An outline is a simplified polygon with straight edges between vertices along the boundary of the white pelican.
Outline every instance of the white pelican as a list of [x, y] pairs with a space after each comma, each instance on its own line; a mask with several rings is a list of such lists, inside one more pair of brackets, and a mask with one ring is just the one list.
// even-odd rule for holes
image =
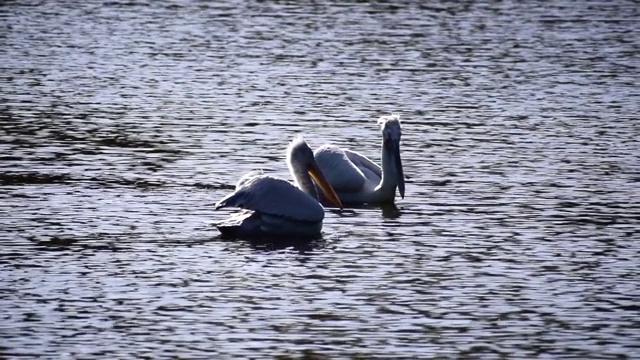
[[356, 152], [330, 145], [323, 145], [315, 151], [315, 160], [329, 182], [338, 194], [342, 202], [354, 204], [367, 203], [393, 203], [397, 187], [402, 198], [404, 198], [405, 186], [400, 150], [401, 128], [399, 115], [394, 114], [387, 116], [382, 116], [377, 120], [382, 130], [382, 168], [366, 157]]
[[298, 136], [289, 144], [287, 152], [287, 163], [297, 187], [285, 180], [265, 175], [254, 171], [243, 176], [239, 181], [234, 192], [220, 200], [215, 206], [216, 210], [225, 207], [238, 207], [245, 210], [217, 224], [218, 229], [224, 236], [243, 237], [278, 236], [305, 237], [317, 237], [321, 232], [324, 210], [318, 199], [318, 195], [314, 181], [329, 202], [342, 209], [341, 201], [316, 164], [312, 150], [302, 138]]

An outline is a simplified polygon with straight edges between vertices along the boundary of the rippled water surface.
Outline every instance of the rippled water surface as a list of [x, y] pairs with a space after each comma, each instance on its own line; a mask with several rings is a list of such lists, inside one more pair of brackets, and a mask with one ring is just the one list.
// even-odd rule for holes
[[[0, 13], [0, 357], [12, 358], [27, 354], [55, 358], [196, 358], [579, 358], [640, 358], [640, 278], [639, 119], [640, 8], [636, 1], [367, 2], [255, 1], [221, 2], [191, 1], [70, 2], [2, 1]], [[283, 155], [288, 141], [300, 132], [314, 148], [329, 141], [358, 150], [379, 162], [381, 135], [375, 124], [377, 116], [398, 112], [403, 120], [402, 154], [407, 178], [406, 197], [393, 207], [368, 207], [326, 214], [322, 239], [302, 244], [280, 244], [222, 240], [213, 224], [229, 215], [229, 210], [213, 211], [212, 204], [231, 191], [238, 178], [252, 168], [289, 179]]]

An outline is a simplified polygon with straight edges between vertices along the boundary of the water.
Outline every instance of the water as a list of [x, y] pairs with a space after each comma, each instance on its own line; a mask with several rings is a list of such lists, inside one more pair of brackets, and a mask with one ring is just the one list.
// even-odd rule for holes
[[[222, 4], [198, 1], [77, 3], [10, 1], [0, 4], [0, 160], [0, 335], [0, 353], [5, 359], [28, 355], [48, 358], [198, 357], [203, 358], [563, 358], [621, 359], [640, 357], [639, 284], [640, 171], [639, 8], [634, 1], [482, 2], [321, 2], [253, 1]], [[327, 212], [322, 239], [304, 244], [277, 244], [221, 240], [213, 224], [230, 214], [212, 207], [246, 171], [261, 168], [273, 175], [289, 178], [284, 161], [285, 146], [296, 133], [303, 133], [313, 148], [327, 142], [345, 145], [379, 161], [380, 134], [374, 120], [395, 111], [403, 118], [402, 154], [407, 178], [406, 198], [392, 207], [370, 207], [339, 213]]]

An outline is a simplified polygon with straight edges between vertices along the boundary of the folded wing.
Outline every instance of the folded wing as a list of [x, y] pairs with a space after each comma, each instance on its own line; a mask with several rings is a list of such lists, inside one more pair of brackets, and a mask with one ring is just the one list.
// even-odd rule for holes
[[292, 184], [285, 180], [264, 175], [244, 176], [237, 186], [235, 192], [220, 200], [216, 205], [216, 209], [227, 207], [236, 207], [255, 211], [262, 214], [280, 217], [297, 221], [314, 222], [321, 222], [324, 217], [324, 209], [319, 203], [310, 196], [300, 190]]
[[369, 181], [375, 184], [379, 183], [382, 178], [382, 171], [381, 167], [373, 162], [369, 159], [363, 155], [357, 152], [346, 149], [343, 150], [347, 157], [364, 175]]
[[315, 161], [327, 180], [337, 192], [356, 192], [362, 189], [367, 179], [365, 175], [350, 159], [345, 151], [336, 146], [330, 145], [323, 145], [314, 152]]

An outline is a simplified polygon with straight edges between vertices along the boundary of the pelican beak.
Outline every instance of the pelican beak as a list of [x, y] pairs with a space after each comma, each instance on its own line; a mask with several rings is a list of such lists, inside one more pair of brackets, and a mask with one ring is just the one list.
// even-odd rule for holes
[[321, 190], [328, 201], [342, 210], [343, 206], [341, 201], [332, 186], [328, 183], [323, 174], [317, 165], [314, 160], [311, 165], [308, 171], [309, 174]]
[[398, 188], [401, 198], [404, 199], [405, 191], [405, 182], [404, 178], [402, 162], [400, 154], [400, 146], [399, 141], [393, 141], [391, 144], [391, 150], [396, 168]]

